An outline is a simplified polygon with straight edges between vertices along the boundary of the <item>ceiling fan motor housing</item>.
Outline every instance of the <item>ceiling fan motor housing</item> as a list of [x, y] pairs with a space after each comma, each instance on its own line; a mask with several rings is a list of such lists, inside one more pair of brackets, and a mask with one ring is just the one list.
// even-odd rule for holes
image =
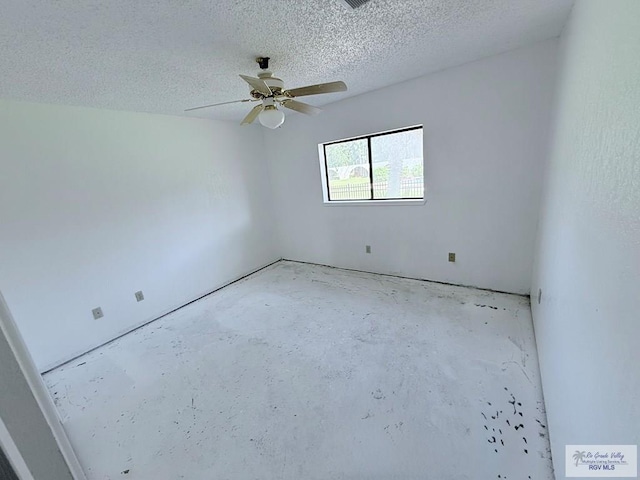
[[267, 71], [263, 71], [258, 74], [258, 78], [262, 79], [268, 86], [275, 96], [281, 94], [284, 88], [284, 82], [280, 79], [276, 77], [273, 77], [271, 72]]

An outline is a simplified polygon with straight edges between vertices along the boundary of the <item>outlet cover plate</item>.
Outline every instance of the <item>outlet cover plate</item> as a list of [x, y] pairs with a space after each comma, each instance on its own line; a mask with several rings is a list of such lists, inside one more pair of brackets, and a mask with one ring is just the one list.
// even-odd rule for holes
[[366, 245], [365, 248], [365, 252], [369, 254], [371, 253], [371, 247], [370, 245]]
[[455, 256], [456, 258], [456, 254], [451, 252], [448, 255], [448, 261], [450, 262], [454, 262], [456, 261]]
[[135, 297], [138, 303], [139, 302], [144, 300], [144, 295], [142, 291], [137, 291], [139, 292], [135, 292]]
[[101, 307], [97, 307], [92, 310], [92, 314], [94, 319], [96, 320], [102, 318], [104, 315], [102, 310]]

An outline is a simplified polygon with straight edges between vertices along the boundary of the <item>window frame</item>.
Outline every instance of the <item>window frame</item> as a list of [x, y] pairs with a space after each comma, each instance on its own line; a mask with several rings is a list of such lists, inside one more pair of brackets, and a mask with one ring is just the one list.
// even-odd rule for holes
[[[426, 194], [424, 160], [424, 129], [422, 124], [369, 134], [352, 137], [318, 144], [319, 150], [324, 205], [422, 205], [426, 203]], [[422, 159], [423, 165], [423, 197], [382, 198], [374, 198], [373, 163], [371, 148], [371, 139], [377, 137], [391, 135], [415, 130], [421, 130], [423, 134]], [[370, 199], [350, 199], [332, 200], [330, 194], [329, 171], [327, 160], [326, 147], [332, 145], [360, 140], [367, 140], [367, 154], [369, 173]]]

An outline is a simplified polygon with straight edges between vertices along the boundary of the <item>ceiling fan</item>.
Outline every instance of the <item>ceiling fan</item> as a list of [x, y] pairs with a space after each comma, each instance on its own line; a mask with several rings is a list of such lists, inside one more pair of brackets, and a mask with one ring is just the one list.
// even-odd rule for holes
[[256, 61], [262, 70], [257, 78], [243, 75], [239, 76], [251, 86], [250, 94], [251, 98], [202, 106], [186, 109], [185, 112], [208, 108], [227, 104], [259, 101], [261, 103], [254, 107], [242, 121], [241, 125], [252, 124], [257, 117], [263, 126], [273, 129], [278, 128], [284, 122], [285, 116], [278, 106], [286, 108], [309, 115], [317, 115], [322, 109], [293, 99], [297, 97], [346, 91], [347, 87], [345, 83], [341, 81], [320, 84], [285, 90], [283, 81], [272, 74], [268, 69], [269, 57], [257, 57]]

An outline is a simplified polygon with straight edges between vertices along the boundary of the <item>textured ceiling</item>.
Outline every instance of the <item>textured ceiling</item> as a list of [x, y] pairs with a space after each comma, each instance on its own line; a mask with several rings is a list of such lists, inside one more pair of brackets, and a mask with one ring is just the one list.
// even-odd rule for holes
[[[246, 98], [249, 90], [237, 73], [256, 75], [255, 56], [271, 56], [271, 70], [290, 87], [344, 79], [350, 91], [304, 99], [310, 103], [320, 105], [559, 35], [574, 0], [374, 0], [352, 11], [339, 0], [87, 0], [0, 0], [0, 98], [179, 115], [188, 107]], [[237, 104], [188, 114], [210, 118], [239, 119], [249, 110], [247, 104]]]

